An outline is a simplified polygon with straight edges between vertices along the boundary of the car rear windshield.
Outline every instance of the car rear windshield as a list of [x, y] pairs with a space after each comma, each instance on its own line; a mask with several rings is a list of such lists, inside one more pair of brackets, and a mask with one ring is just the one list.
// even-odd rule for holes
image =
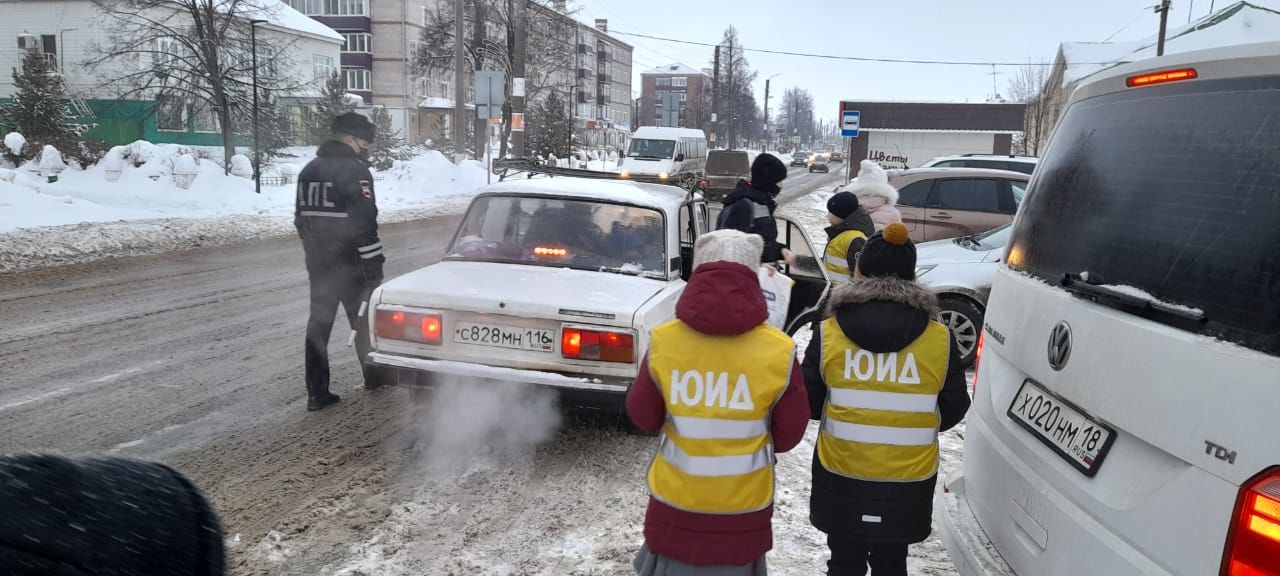
[[620, 204], [540, 197], [504, 196], [481, 196], [473, 202], [449, 252], [448, 259], [501, 262], [582, 269], [665, 278], [665, 223], [660, 211], [652, 209]]
[[719, 176], [730, 176], [747, 175], [751, 172], [747, 152], [719, 152], [713, 151], [708, 154], [705, 167], [705, 174]]
[[1129, 90], [1079, 102], [1069, 109], [1058, 128], [1023, 208], [1007, 258], [1011, 265], [1056, 285], [1067, 274], [1089, 273], [1089, 283], [1138, 288], [1162, 302], [1194, 308], [1204, 313], [1204, 332], [1269, 354], [1280, 355], [1280, 77], [1190, 82]]

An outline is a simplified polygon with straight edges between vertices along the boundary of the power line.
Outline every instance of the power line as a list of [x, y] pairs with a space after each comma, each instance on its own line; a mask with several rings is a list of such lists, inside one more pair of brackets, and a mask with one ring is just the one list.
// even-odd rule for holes
[[[741, 48], [741, 50], [751, 52], [799, 57], [866, 62], [908, 64], [942, 65], [965, 66], [1012, 66], [1016, 67], [1025, 66], [1053, 66], [1053, 63], [982, 61], [908, 59], [879, 58], [799, 52], [753, 48]], [[668, 42], [708, 47], [715, 47], [717, 44], [655, 36], [651, 35], [611, 30], [611, 34], [637, 37]], [[1107, 63], [1072, 63], [1075, 64], [1108, 64]]]

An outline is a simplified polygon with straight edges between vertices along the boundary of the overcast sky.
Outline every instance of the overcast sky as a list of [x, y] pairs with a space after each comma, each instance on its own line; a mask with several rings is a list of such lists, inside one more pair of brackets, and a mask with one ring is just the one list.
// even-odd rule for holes
[[[1159, 17], [1150, 9], [1157, 0], [883, 0], [792, 0], [788, 2], [751, 0], [578, 0], [580, 21], [608, 18], [610, 32], [627, 32], [717, 44], [726, 26], [735, 25], [746, 48], [880, 58], [1015, 62], [1052, 61], [1060, 41], [1136, 40], [1157, 34]], [[948, 66], [854, 62], [747, 52], [749, 63], [758, 73], [756, 99], [763, 104], [764, 78], [781, 73], [772, 83], [770, 104], [775, 115], [782, 89], [799, 86], [813, 93], [820, 118], [835, 119], [840, 99], [882, 100], [985, 101], [994, 89], [990, 66]], [[619, 34], [615, 36], [635, 46], [633, 88], [638, 97], [640, 72], [677, 61], [697, 68], [710, 67], [714, 48], [672, 43]], [[1212, 0], [1174, 0], [1169, 27], [1185, 26], [1190, 9], [1196, 19], [1208, 13]], [[997, 68], [996, 87], [1003, 94], [1010, 68]], [[1258, 4], [1280, 9], [1280, 0], [1252, 0]], [[1216, 0], [1216, 10], [1233, 3], [1229, 0]]]

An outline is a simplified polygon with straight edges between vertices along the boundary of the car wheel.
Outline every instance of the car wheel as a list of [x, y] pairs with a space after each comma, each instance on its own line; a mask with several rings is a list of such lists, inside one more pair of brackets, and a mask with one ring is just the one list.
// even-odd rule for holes
[[944, 297], [939, 300], [941, 311], [941, 321], [952, 333], [956, 340], [963, 363], [967, 366], [973, 362], [976, 355], [976, 348], [984, 318], [984, 311], [976, 302], [963, 297]]

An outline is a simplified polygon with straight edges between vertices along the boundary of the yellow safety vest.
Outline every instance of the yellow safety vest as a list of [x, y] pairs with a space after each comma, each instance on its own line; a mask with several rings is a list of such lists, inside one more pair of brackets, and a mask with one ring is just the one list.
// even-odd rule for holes
[[874, 481], [916, 481], [930, 478], [937, 473], [939, 416], [936, 400], [945, 380], [950, 351], [949, 330], [937, 321], [930, 321], [926, 329], [914, 342], [898, 352], [875, 353], [862, 349], [842, 332], [835, 318], [827, 318], [822, 327], [822, 372], [828, 391], [817, 447], [820, 462], [826, 470], [846, 477]]
[[784, 333], [765, 324], [738, 336], [703, 335], [677, 319], [653, 330], [648, 365], [665, 401], [667, 416], [657, 451], [647, 474], [648, 488], [655, 499], [681, 510], [706, 514], [737, 514], [761, 510], [772, 504], [774, 489], [774, 454], [769, 425], [771, 410], [788, 386], [794, 362], [794, 342]]
[[830, 240], [826, 247], [824, 259], [824, 264], [833, 282], [840, 283], [847, 283], [852, 281], [852, 272], [848, 267], [848, 261], [849, 249], [853, 241], [860, 238], [865, 240], [867, 237], [863, 232], [855, 230], [845, 230]]

